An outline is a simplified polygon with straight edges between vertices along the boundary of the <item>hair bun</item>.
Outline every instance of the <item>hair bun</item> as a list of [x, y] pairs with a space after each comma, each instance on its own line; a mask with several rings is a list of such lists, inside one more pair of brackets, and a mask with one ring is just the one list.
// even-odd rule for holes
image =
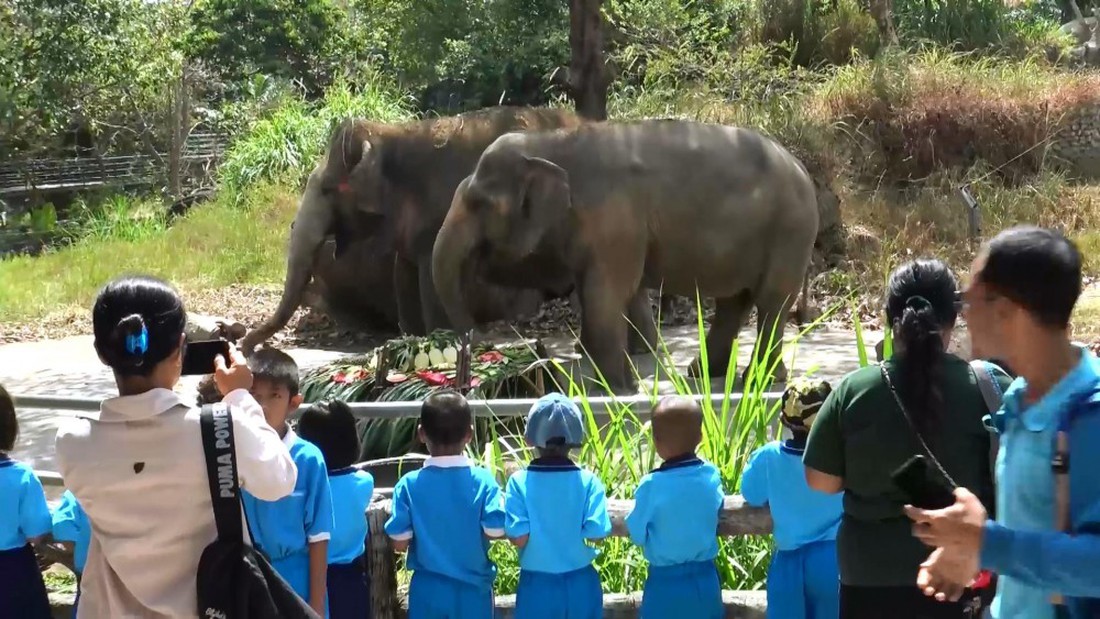
[[115, 329], [116, 340], [120, 345], [125, 356], [136, 357], [142, 357], [149, 349], [149, 336], [147, 327], [143, 317], [135, 313], [121, 319]]

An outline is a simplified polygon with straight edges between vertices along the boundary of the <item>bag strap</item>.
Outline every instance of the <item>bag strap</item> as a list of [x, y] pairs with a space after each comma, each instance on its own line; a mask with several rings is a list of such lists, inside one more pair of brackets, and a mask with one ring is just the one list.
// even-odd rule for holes
[[241, 508], [233, 434], [232, 416], [226, 403], [205, 404], [200, 411], [200, 424], [202, 432], [202, 440], [212, 503], [219, 541], [236, 542], [243, 542], [243, 531], [241, 519]]
[[[975, 377], [987, 409], [990, 415], [995, 415], [1003, 405], [1003, 393], [993, 374], [989, 363], [976, 359], [969, 362], [969, 366]], [[990, 431], [990, 446], [989, 463], [991, 473], [995, 474], [997, 457], [999, 450], [999, 434]]]
[[955, 489], [958, 485], [937, 459], [909, 414], [904, 404], [896, 390], [891, 380], [885, 364], [880, 364], [880, 371], [886, 385], [893, 396], [901, 413], [920, 443], [923, 449], [933, 464], [950, 485]]

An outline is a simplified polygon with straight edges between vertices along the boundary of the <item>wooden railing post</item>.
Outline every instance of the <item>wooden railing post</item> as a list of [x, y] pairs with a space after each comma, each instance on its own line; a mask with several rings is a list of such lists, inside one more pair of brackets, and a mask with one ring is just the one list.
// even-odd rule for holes
[[384, 529], [384, 525], [390, 514], [390, 500], [382, 499], [373, 502], [368, 508], [367, 515], [369, 529], [368, 558], [372, 612], [373, 619], [405, 619], [405, 614], [399, 601], [397, 581], [396, 554], [393, 550]]

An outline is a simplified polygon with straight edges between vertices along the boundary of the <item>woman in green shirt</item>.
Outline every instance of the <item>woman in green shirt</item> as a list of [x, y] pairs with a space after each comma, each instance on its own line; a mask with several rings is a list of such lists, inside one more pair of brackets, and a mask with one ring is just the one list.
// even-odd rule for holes
[[[920, 619], [969, 617], [967, 597], [957, 603], [941, 602], [926, 596], [915, 586], [918, 567], [932, 552], [911, 534], [911, 524], [902, 511], [906, 498], [894, 484], [889, 474], [917, 453], [930, 460], [921, 438], [955, 483], [975, 490], [988, 509], [993, 507], [993, 485], [989, 462], [990, 436], [981, 419], [989, 412], [968, 362], [946, 352], [959, 310], [958, 283], [950, 269], [940, 260], [917, 260], [898, 267], [889, 279], [886, 314], [894, 335], [895, 356], [881, 365], [865, 367], [849, 374], [830, 395], [813, 423], [803, 461], [809, 486], [827, 493], [844, 492], [844, 512], [837, 539], [841, 582], [840, 619]], [[1010, 381], [1005, 374], [996, 375], [1003, 388]]]

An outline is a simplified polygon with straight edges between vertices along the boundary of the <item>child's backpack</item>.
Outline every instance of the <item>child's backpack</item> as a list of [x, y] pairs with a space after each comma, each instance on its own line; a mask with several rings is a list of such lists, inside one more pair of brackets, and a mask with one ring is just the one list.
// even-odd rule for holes
[[197, 570], [198, 615], [207, 619], [321, 619], [318, 615], [273, 568], [264, 555], [244, 541], [241, 506], [234, 446], [232, 418], [229, 408], [223, 403], [202, 406], [200, 418], [203, 445], [218, 538], [204, 549]]

